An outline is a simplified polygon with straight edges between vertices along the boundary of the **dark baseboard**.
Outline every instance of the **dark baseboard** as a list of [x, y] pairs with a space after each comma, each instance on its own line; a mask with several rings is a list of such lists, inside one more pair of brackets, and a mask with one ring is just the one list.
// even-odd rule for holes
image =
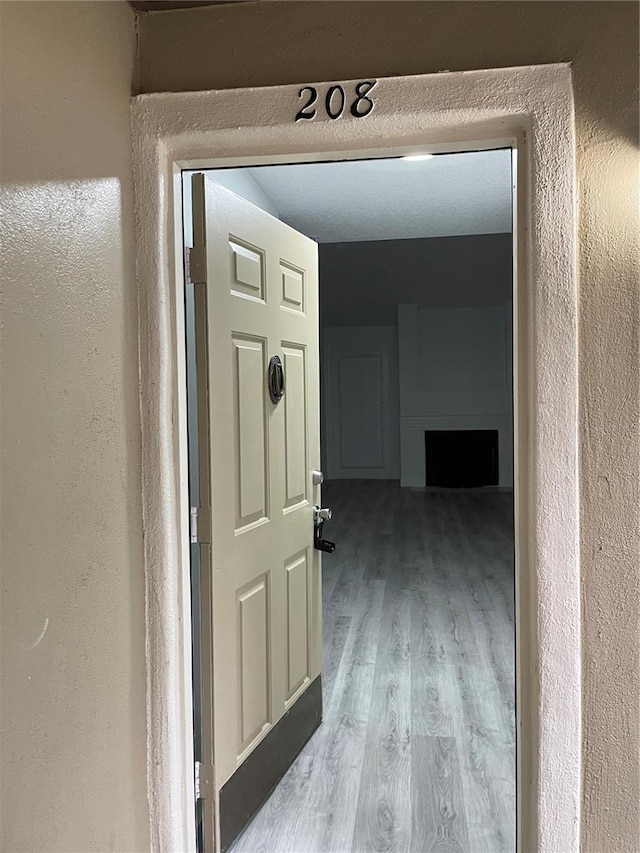
[[322, 720], [322, 678], [318, 676], [236, 771], [220, 790], [219, 801], [221, 850], [225, 851], [246, 826], [270, 795]]

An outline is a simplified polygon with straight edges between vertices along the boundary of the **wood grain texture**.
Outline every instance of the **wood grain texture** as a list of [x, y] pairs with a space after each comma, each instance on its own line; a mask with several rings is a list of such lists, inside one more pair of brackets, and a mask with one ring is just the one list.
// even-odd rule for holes
[[455, 738], [415, 736], [412, 741], [413, 753], [412, 769], [413, 773], [413, 793], [412, 849], [419, 853], [462, 853], [471, 849], [468, 836], [460, 773], [457, 743]]
[[515, 706], [512, 495], [489, 491], [429, 492], [406, 489], [391, 481], [337, 481], [324, 485], [323, 503], [335, 509], [325, 534], [337, 542], [336, 554], [325, 557], [323, 566], [324, 620], [324, 721], [267, 803], [230, 850], [235, 853], [512, 853], [515, 849]]

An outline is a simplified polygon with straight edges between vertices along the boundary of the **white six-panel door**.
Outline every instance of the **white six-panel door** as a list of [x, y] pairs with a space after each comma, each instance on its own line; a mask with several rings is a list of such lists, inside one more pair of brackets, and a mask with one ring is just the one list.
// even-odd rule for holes
[[[215, 785], [218, 791], [322, 669], [320, 553], [313, 548], [313, 505], [320, 502], [319, 487], [312, 484], [312, 471], [320, 467], [317, 246], [313, 241], [200, 174], [193, 177], [195, 252], [204, 250], [208, 357], [208, 406], [212, 531], [213, 710]], [[284, 365], [285, 393], [280, 403], [271, 402], [267, 383], [268, 363], [277, 354]]]

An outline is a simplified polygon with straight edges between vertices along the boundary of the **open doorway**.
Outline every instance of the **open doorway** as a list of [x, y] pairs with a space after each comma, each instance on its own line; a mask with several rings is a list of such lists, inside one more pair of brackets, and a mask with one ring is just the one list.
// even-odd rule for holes
[[[444, 155], [409, 162], [403, 158], [211, 171], [213, 180], [319, 242], [323, 501], [335, 513], [325, 530], [338, 546], [323, 562], [324, 720], [257, 816], [238, 839], [222, 838], [235, 851], [439, 849], [508, 851], [515, 850], [515, 744], [513, 507], [511, 150]], [[194, 610], [196, 662], [200, 632], [198, 605]], [[187, 330], [196, 328], [187, 290]], [[197, 411], [190, 410], [190, 441], [196, 431]], [[194, 602], [201, 594], [195, 572]], [[202, 705], [195, 687], [196, 715]], [[194, 360], [195, 339], [187, 347]]]

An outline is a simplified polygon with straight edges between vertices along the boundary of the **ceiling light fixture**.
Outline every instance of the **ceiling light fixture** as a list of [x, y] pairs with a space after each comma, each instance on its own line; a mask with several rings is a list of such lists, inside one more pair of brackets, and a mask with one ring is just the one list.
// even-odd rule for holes
[[434, 155], [429, 153], [420, 154], [408, 155], [402, 157], [401, 159], [407, 161], [414, 161], [412, 162], [427, 160], [433, 157]]

